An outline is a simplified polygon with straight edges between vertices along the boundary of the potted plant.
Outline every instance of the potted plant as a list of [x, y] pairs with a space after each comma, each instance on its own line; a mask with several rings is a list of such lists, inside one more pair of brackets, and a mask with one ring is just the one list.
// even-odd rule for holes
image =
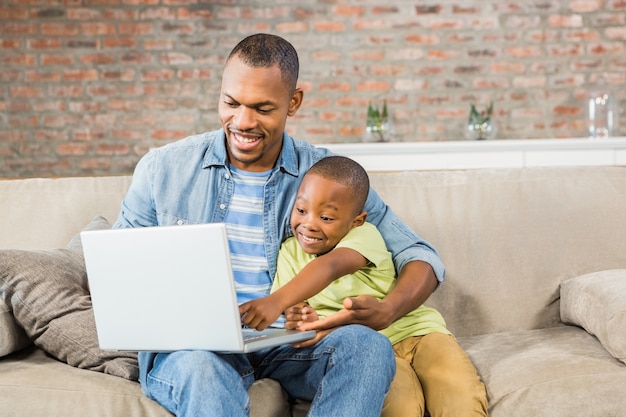
[[470, 139], [483, 140], [492, 138], [495, 134], [495, 128], [492, 122], [493, 104], [493, 100], [487, 107], [479, 111], [474, 103], [470, 104], [470, 111], [466, 133], [466, 136]]
[[367, 141], [382, 142], [390, 139], [385, 136], [389, 133], [390, 129], [388, 117], [387, 100], [383, 100], [382, 108], [370, 101], [368, 105], [367, 113], [366, 136], [369, 140]]

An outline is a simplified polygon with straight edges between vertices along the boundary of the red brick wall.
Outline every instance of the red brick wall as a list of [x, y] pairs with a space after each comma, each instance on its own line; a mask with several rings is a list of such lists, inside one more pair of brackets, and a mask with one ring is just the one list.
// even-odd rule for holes
[[331, 0], [322, 1], [84, 0], [0, 0], [0, 177], [127, 174], [148, 148], [220, 126], [216, 114], [221, 71], [226, 54], [242, 36], [259, 31], [278, 33], [291, 41], [300, 52], [301, 66], [300, 84], [305, 90], [305, 105], [288, 124], [290, 134], [316, 143], [361, 141], [368, 101], [379, 97], [387, 98], [399, 141], [461, 140], [471, 101], [482, 104], [494, 100], [499, 139], [586, 136], [584, 97], [597, 77], [603, 74], [622, 103], [621, 135], [625, 134], [624, 106], [626, 99], [626, 0], [419, 1]]

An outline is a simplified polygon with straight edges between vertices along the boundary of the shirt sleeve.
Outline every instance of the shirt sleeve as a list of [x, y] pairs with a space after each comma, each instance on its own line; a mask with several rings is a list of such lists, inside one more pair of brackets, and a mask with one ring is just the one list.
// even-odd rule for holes
[[294, 278], [304, 266], [314, 258], [314, 256], [310, 255], [299, 249], [298, 241], [292, 237], [283, 242], [278, 253], [276, 272], [271, 290], [273, 292], [283, 286]]
[[359, 253], [375, 266], [380, 267], [386, 260], [390, 259], [390, 254], [387, 250], [384, 240], [374, 225], [366, 222], [361, 226], [352, 228], [348, 233], [336, 246], [336, 248], [349, 248]]
[[154, 164], [155, 152], [153, 151], [142, 157], [136, 166], [130, 187], [122, 203], [120, 213], [112, 228], [125, 228], [157, 225], [156, 213], [152, 197], [153, 177], [152, 173]]
[[367, 220], [378, 228], [385, 241], [387, 248], [392, 254], [393, 260], [398, 274], [408, 262], [415, 261], [422, 261], [431, 265], [437, 278], [440, 283], [444, 281], [445, 273], [445, 267], [439, 255], [434, 247], [429, 243], [420, 237], [394, 213], [390, 207], [386, 205], [374, 190], [370, 188], [370, 192], [365, 206], [365, 210], [368, 214]]

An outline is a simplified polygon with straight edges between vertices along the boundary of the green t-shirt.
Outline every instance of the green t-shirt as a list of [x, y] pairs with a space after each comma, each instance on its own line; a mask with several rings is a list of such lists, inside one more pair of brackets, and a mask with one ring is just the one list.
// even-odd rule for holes
[[[343, 300], [348, 297], [354, 297], [360, 295], [369, 295], [381, 299], [392, 289], [396, 282], [395, 270], [391, 255], [387, 250], [384, 240], [375, 226], [369, 223], [365, 223], [361, 226], [354, 228], [337, 244], [336, 248], [350, 248], [362, 254], [370, 263], [355, 273], [338, 278], [318, 294], [308, 299], [308, 303], [315, 309], [320, 317], [327, 317], [343, 308]], [[389, 338], [392, 344], [400, 341], [410, 336], [419, 336], [434, 332], [450, 334], [440, 313], [434, 309], [422, 305], [396, 321], [390, 327], [379, 331]], [[316, 257], [303, 251], [295, 238], [288, 238], [282, 245], [278, 254], [277, 267], [277, 273], [273, 283], [272, 291], [276, 290], [292, 279], [305, 265]]]

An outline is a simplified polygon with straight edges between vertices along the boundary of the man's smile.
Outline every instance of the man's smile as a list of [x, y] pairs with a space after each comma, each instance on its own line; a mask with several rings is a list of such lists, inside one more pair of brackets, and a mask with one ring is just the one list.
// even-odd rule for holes
[[248, 145], [253, 144], [258, 142], [262, 139], [262, 135], [240, 133], [242, 132], [234, 130], [233, 130], [230, 130], [233, 139], [237, 141], [239, 143], [244, 145]]

